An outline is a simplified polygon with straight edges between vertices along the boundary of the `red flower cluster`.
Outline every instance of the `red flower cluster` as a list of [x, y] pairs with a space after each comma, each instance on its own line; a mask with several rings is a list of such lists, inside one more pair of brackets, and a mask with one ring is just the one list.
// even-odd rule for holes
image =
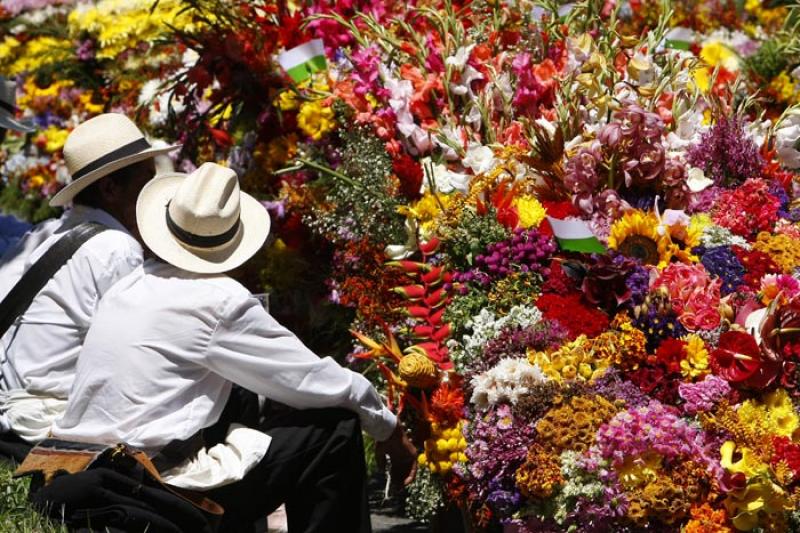
[[404, 152], [393, 161], [393, 170], [399, 181], [400, 191], [402, 195], [412, 201], [420, 198], [420, 191], [424, 174], [422, 165], [408, 154]]
[[545, 318], [559, 322], [569, 333], [569, 338], [574, 339], [583, 333], [589, 337], [594, 337], [599, 335], [609, 327], [609, 320], [607, 315], [601, 311], [584, 303], [579, 293], [565, 295], [553, 294], [544, 294], [536, 301], [536, 305], [542, 312]]
[[667, 338], [662, 341], [655, 354], [655, 360], [662, 365], [669, 371], [675, 373], [679, 373], [681, 369], [680, 364], [685, 357], [685, 352], [686, 342], [678, 339], [671, 338]]
[[747, 286], [756, 291], [760, 290], [761, 280], [765, 274], [781, 274], [781, 270], [768, 254], [755, 250], [747, 250], [738, 246], [733, 246], [732, 250], [745, 269], [743, 280]]
[[769, 186], [766, 181], [759, 179], [748, 179], [740, 187], [722, 193], [716, 203], [713, 216], [714, 222], [730, 230], [734, 233], [746, 237], [753, 237], [761, 231], [772, 231], [777, 220], [780, 202], [777, 198], [769, 193]]
[[455, 423], [463, 417], [464, 400], [463, 389], [459, 387], [452, 386], [448, 384], [443, 384], [436, 389], [431, 398], [430, 413], [436, 422], [447, 425]]
[[773, 455], [771, 461], [772, 465], [774, 466], [781, 462], [785, 463], [793, 473], [793, 480], [800, 478], [800, 444], [793, 443], [788, 437], [782, 436], [775, 436], [772, 441], [773, 451]]

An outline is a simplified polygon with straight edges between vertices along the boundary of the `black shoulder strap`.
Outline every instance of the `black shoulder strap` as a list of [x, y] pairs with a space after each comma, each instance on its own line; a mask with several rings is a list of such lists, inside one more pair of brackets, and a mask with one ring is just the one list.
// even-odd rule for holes
[[14, 322], [20, 316], [28, 309], [34, 298], [53, 276], [87, 240], [108, 228], [98, 223], [87, 222], [76, 226], [49, 248], [23, 275], [17, 283], [0, 303], [0, 336], [4, 335]]

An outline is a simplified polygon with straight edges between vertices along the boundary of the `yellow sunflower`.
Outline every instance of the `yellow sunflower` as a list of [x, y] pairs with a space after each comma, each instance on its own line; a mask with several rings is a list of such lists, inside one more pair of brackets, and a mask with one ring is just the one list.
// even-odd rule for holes
[[692, 253], [692, 249], [700, 245], [701, 243], [700, 239], [702, 232], [698, 225], [694, 224], [685, 225], [681, 224], [666, 226], [666, 235], [670, 241], [670, 253], [673, 258], [684, 263], [692, 263], [696, 262], [700, 259]]
[[670, 261], [672, 254], [671, 240], [668, 235], [658, 233], [659, 221], [655, 213], [638, 210], [632, 210], [627, 212], [619, 219], [613, 223], [608, 240], [609, 247], [627, 256], [639, 259], [645, 264], [656, 265], [660, 268], [664, 268]]

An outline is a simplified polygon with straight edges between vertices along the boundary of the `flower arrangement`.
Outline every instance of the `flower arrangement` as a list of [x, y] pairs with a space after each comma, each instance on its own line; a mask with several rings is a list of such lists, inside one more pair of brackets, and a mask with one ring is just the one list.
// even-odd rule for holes
[[[140, 114], [150, 132], [183, 142], [182, 169], [207, 160], [224, 161], [241, 173], [244, 187], [268, 200], [276, 235], [259, 281], [279, 291], [301, 286], [292, 271], [316, 274], [315, 308], [344, 307], [350, 361], [382, 386], [417, 443], [424, 472], [410, 489], [409, 514], [426, 521], [447, 506], [457, 506], [476, 527], [502, 526], [510, 531], [800, 531], [800, 269], [797, 242], [800, 238], [800, 10], [777, 2], [662, 2], [582, 0], [576, 3], [432, 0], [407, 3], [329, 0], [306, 4], [270, 0], [158, 2], [156, 12], [110, 0], [75, 7], [68, 2], [2, 2], [11, 22], [41, 12], [64, 29], [42, 54], [41, 36], [10, 33], [1, 40], [0, 66], [21, 75], [20, 103], [42, 129], [5, 162], [15, 190], [34, 191], [44, 199], [58, 186], [58, 146], [74, 121], [109, 108]], [[279, 66], [280, 53], [317, 38], [325, 56], [297, 80]], [[131, 23], [112, 27], [100, 20], [113, 14]], [[315, 267], [279, 268], [290, 260]]]

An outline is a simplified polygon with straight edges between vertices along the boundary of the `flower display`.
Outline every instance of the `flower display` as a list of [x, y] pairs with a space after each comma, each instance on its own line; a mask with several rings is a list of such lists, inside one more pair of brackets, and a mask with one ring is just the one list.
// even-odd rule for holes
[[[271, 210], [273, 239], [251, 272], [240, 273], [251, 286], [272, 291], [276, 313], [322, 353], [339, 356], [367, 375], [383, 391], [420, 451], [421, 472], [405, 503], [410, 516], [430, 523], [455, 506], [475, 530], [625, 532], [800, 531], [800, 88], [800, 9], [787, 2], [709, 0], [664, 2], [584, 0], [573, 2], [423, 0], [417, 2], [238, 0], [133, 1], [0, 0], [0, 73], [17, 78], [19, 115], [38, 126], [32, 135], [9, 134], [3, 145], [1, 207], [35, 220], [54, 214], [45, 205], [67, 178], [61, 150], [66, 136], [77, 123], [106, 110], [124, 112], [137, 119], [149, 136], [183, 144], [173, 163], [183, 171], [210, 160], [235, 168], [244, 187]], [[325, 53], [298, 70], [281, 62], [287, 51], [318, 38]]]

